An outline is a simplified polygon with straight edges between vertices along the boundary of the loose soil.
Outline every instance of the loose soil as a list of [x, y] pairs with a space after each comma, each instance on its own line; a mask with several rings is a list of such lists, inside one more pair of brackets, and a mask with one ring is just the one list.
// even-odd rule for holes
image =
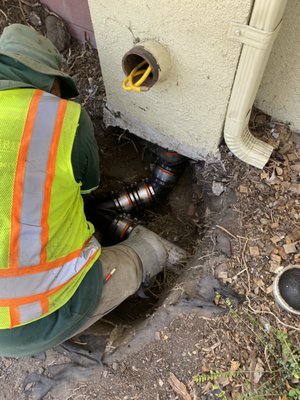
[[[266, 167], [261, 171], [245, 164], [234, 157], [224, 145], [220, 147], [221, 161], [210, 164], [190, 162], [174, 189], [154, 207], [138, 215], [139, 221], [163, 237], [185, 248], [192, 256], [184, 267], [181, 280], [171, 274], [159, 278], [156, 282], [151, 296], [133, 317], [131, 300], [113, 316], [108, 316], [101, 325], [112, 350], [124, 341], [125, 329], [134, 330], [136, 321], [150, 316], [161, 300], [176, 291], [189, 292], [188, 288], [194, 278], [199, 280], [196, 290], [199, 298], [205, 298], [208, 305], [220, 310], [222, 314], [214, 318], [203, 317], [203, 303], [189, 302], [189, 306], [174, 307], [173, 317], [159, 323], [151, 340], [145, 340], [145, 345], [135, 349], [135, 341], [128, 342], [123, 357], [108, 358], [105, 365], [82, 363], [70, 372], [59, 373], [59, 369], [70, 362], [70, 355], [54, 349], [34, 357], [0, 359], [1, 399], [102, 399], [113, 400], [216, 399], [269, 398], [286, 400], [290, 389], [299, 387], [299, 378], [281, 372], [282, 363], [287, 371], [289, 359], [297, 357], [300, 346], [299, 333], [300, 329], [299, 318], [280, 310], [274, 302], [271, 291], [272, 280], [277, 272], [287, 265], [300, 265], [299, 230], [300, 211], [299, 200], [300, 138], [289, 130], [289, 126], [275, 121], [258, 110], [253, 110], [250, 126], [255, 135], [272, 144], [276, 149]], [[119, 129], [105, 129], [102, 122], [102, 107], [105, 95], [97, 53], [88, 43], [80, 44], [72, 38], [63, 53], [65, 58], [64, 68], [75, 78], [81, 94], [78, 101], [85, 106], [93, 120], [100, 151], [101, 192], [109, 192], [149, 176], [152, 162], [152, 146]], [[17, 22], [31, 25], [46, 34], [45, 19], [50, 12], [37, 1], [13, 0], [2, 0], [0, 11], [0, 33], [7, 24]], [[223, 295], [213, 295], [209, 302], [201, 282], [204, 270], [220, 282], [219, 292]], [[54, 384], [44, 396], [39, 390], [39, 384], [26, 379], [32, 372]], [[288, 335], [294, 353], [292, 357], [288, 354], [282, 340], [277, 339], [279, 333]], [[100, 327], [88, 332], [89, 337], [98, 338]], [[287, 245], [294, 243], [294, 250], [290, 252]]]

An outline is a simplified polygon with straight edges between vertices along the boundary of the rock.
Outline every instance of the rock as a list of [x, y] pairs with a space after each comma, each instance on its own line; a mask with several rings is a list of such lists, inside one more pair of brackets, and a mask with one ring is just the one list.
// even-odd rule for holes
[[66, 27], [64, 22], [60, 19], [52, 15], [47, 16], [47, 17], [45, 21], [46, 29], [46, 34], [47, 36], [57, 48], [60, 52], [64, 50], [70, 46], [70, 41], [71, 37]]
[[32, 11], [29, 15], [29, 19], [31, 23], [35, 26], [41, 26], [42, 24], [42, 22], [40, 16], [34, 11]]
[[278, 139], [280, 137], [280, 133], [274, 129], [272, 131], [272, 136], [276, 139]]
[[216, 249], [228, 257], [231, 257], [232, 253], [232, 247], [231, 243], [230, 238], [226, 233], [219, 229], [217, 229], [216, 232]]
[[220, 288], [220, 284], [218, 280], [211, 275], [209, 275], [204, 277], [198, 282], [197, 287], [197, 291], [199, 296], [207, 302], [213, 302], [213, 301], [215, 297], [215, 289], [219, 289]]
[[228, 265], [225, 263], [221, 263], [221, 264], [216, 266], [215, 269], [214, 276], [218, 279], [223, 279], [227, 278], [228, 274]]
[[105, 380], [108, 376], [108, 371], [106, 370], [104, 370], [102, 376]]
[[224, 186], [221, 182], [213, 181], [212, 186], [212, 193], [217, 196], [220, 196], [224, 191]]
[[160, 377], [158, 380], [158, 383], [161, 388], [164, 384], [164, 383]]
[[113, 370], [116, 371], [117, 371], [118, 367], [118, 365], [115, 361], [112, 365]]

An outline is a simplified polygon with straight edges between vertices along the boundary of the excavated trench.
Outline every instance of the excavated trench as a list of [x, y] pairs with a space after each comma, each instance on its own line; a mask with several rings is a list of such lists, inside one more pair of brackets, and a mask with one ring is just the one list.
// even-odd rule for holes
[[[147, 204], [140, 204], [126, 213], [122, 210], [110, 209], [101, 210], [101, 215], [97, 212], [90, 212], [89, 218], [96, 225], [97, 235], [103, 246], [112, 245], [122, 240], [117, 234], [108, 228], [112, 225], [112, 220], [129, 218], [133, 225], [139, 224], [153, 231], [165, 239], [186, 251], [187, 258], [158, 275], [149, 288], [146, 288], [142, 296], [136, 295], [129, 298], [113, 311], [91, 327], [85, 334], [96, 336], [106, 336], [108, 345], [105, 352], [107, 359], [119, 348], [118, 360], [124, 356], [122, 347], [125, 343], [127, 350], [132, 338], [140, 331], [145, 340], [151, 340], [151, 336], [148, 321], [153, 320], [153, 315], [159, 315], [161, 310], [165, 310], [166, 302], [170, 302], [170, 293], [175, 298], [171, 302], [176, 302], [182, 293], [174, 291], [174, 287], [178, 287], [186, 276], [189, 264], [204, 229], [203, 212], [203, 203], [200, 198], [199, 189], [197, 194], [193, 191], [195, 183], [193, 161], [185, 160], [176, 171], [177, 180], [169, 187], [164, 189]], [[136, 187], [137, 183], [145, 182], [150, 186], [161, 148], [128, 133], [115, 128], [111, 128], [101, 135], [97, 137], [100, 153], [101, 186], [88, 201], [92, 210], [108, 199], [114, 199], [125, 190]], [[147, 328], [149, 332], [145, 334]]]

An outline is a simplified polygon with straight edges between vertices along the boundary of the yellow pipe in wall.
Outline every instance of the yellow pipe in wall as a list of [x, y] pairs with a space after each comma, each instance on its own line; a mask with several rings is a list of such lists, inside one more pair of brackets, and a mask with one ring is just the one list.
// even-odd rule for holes
[[[171, 62], [169, 52], [161, 43], [156, 40], [149, 40], [137, 43], [132, 49], [125, 53], [122, 60], [122, 67], [126, 76], [122, 84], [123, 89], [127, 91], [133, 91], [137, 92], [146, 91], [150, 89], [158, 82], [162, 81], [168, 77], [171, 66]], [[135, 77], [142, 75], [140, 79], [134, 81]], [[144, 70], [140, 68], [145, 67]]]
[[[141, 87], [140, 87], [145, 81], [148, 77], [152, 71], [152, 68], [148, 65], [147, 69], [140, 70], [142, 69], [139, 68], [141, 68], [147, 64], [147, 61], [143, 61], [137, 65], [129, 74], [123, 81], [122, 86], [125, 91], [134, 91], [139, 92], [141, 91]], [[137, 80], [139, 81], [133, 82], [134, 78], [141, 75], [142, 75], [140, 79]]]

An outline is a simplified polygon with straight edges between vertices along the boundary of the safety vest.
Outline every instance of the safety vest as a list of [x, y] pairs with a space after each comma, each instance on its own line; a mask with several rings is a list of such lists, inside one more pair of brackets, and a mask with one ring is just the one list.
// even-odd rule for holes
[[100, 245], [93, 236], [94, 227], [86, 221], [80, 189], [81, 184], [75, 181], [71, 160], [72, 149], [80, 114], [80, 106], [73, 102], [61, 99], [43, 91], [25, 88], [0, 91], [0, 330], [23, 325], [46, 316], [63, 306], [73, 295], [86, 274], [100, 254]]

